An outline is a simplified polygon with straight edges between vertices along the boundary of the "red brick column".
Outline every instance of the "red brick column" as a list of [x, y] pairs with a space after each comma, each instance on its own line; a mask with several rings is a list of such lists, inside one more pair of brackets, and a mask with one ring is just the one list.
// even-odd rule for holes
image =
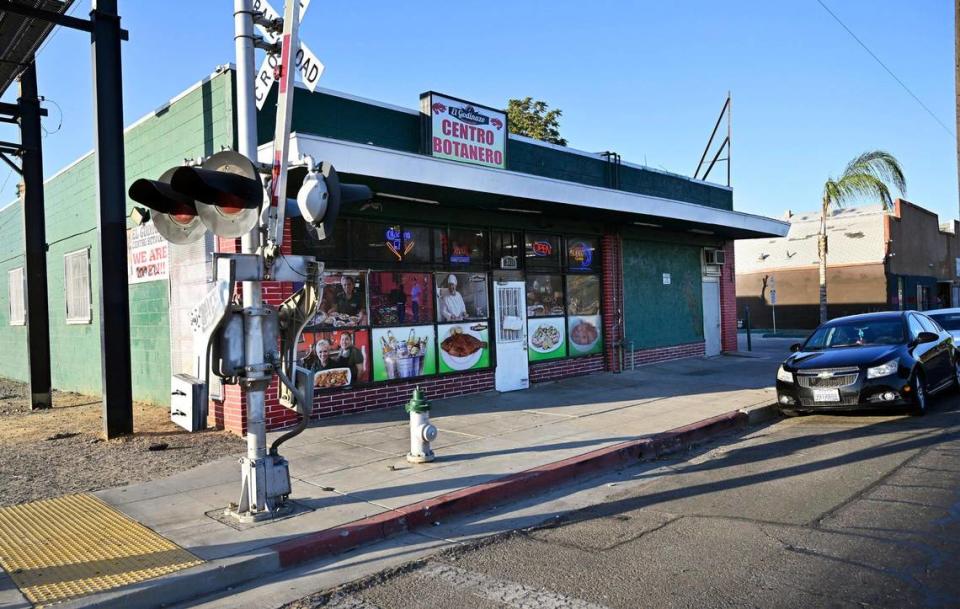
[[721, 347], [723, 351], [737, 351], [737, 314], [734, 241], [728, 241], [724, 244], [725, 262], [721, 274], [720, 296], [721, 302]]
[[608, 371], [620, 371], [619, 349], [616, 347], [622, 342], [621, 327], [621, 319], [623, 307], [623, 290], [621, 241], [619, 235], [613, 234], [606, 234], [602, 237], [601, 244], [602, 274], [602, 305], [601, 309], [604, 347], [604, 369]]

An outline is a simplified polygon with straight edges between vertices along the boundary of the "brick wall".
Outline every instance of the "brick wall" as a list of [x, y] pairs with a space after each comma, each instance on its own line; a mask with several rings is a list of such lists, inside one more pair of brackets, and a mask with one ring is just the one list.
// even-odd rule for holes
[[535, 364], [530, 365], [529, 376], [531, 384], [599, 372], [603, 372], [605, 368], [604, 355], [594, 355], [585, 357], [573, 358]]
[[720, 286], [721, 314], [721, 351], [737, 351], [737, 315], [736, 282], [734, 247], [734, 241], [729, 241], [724, 244], [725, 264], [722, 269]]
[[703, 356], [705, 353], [705, 342], [695, 342], [679, 345], [639, 350], [630, 353], [629, 351], [625, 353], [624, 362], [625, 369], [629, 369], [632, 367], [672, 360], [693, 357]]
[[622, 341], [622, 333], [621, 314], [623, 306], [622, 254], [620, 236], [609, 234], [603, 236], [601, 244], [602, 272], [602, 316], [604, 351], [604, 369], [608, 371], [618, 371], [620, 363], [618, 348]]

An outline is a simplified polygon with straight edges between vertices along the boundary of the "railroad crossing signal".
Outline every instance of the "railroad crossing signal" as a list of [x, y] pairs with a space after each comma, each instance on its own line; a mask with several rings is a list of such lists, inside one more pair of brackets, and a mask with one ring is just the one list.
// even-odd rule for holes
[[159, 233], [173, 244], [184, 244], [202, 239], [207, 228], [220, 237], [235, 238], [247, 233], [257, 225], [261, 206], [264, 200], [264, 191], [258, 170], [250, 160], [235, 151], [224, 151], [212, 155], [198, 167], [185, 166], [172, 168], [163, 173], [158, 180], [138, 179], [129, 188], [129, 197], [154, 211], [151, 216]]

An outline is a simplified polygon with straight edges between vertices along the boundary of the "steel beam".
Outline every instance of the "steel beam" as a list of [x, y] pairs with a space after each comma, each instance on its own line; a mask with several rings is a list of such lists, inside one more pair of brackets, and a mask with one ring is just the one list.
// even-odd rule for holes
[[[20, 110], [18, 104], [4, 102], [0, 102], [0, 114], [16, 119], [19, 118]], [[40, 116], [47, 116], [49, 112], [45, 109], [40, 107], [39, 112]]]
[[26, 300], [27, 315], [29, 380], [31, 404], [33, 410], [52, 408], [46, 246], [40, 102], [38, 97], [35, 59], [31, 60], [19, 78], [19, 109], [22, 153], [21, 158], [24, 189], [22, 200], [22, 211], [25, 251]]
[[126, 209], [121, 62], [121, 32], [116, 0], [93, 0], [91, 41], [93, 70], [96, 146], [95, 150], [97, 179], [99, 257], [100, 279], [99, 292], [104, 435], [108, 438], [133, 433], [133, 420], [126, 238]]
[[[48, 10], [37, 8], [19, 3], [12, 0], [0, 0], [0, 11], [9, 12], [74, 29], [92, 33], [96, 30], [93, 22]], [[118, 29], [120, 40], [128, 40], [128, 33], [126, 30]]]

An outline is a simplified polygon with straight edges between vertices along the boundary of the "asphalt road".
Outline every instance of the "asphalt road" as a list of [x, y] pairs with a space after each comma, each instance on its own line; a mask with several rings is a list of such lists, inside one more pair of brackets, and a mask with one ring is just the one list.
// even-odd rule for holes
[[811, 416], [779, 421], [707, 447], [691, 459], [656, 463], [621, 472], [620, 481], [601, 484], [590, 507], [554, 515], [544, 524], [455, 546], [338, 588], [320, 590], [287, 606], [362, 609], [486, 608], [573, 609], [757, 607], [769, 608], [960, 607], [960, 396], [954, 393], [936, 398], [929, 416]]

